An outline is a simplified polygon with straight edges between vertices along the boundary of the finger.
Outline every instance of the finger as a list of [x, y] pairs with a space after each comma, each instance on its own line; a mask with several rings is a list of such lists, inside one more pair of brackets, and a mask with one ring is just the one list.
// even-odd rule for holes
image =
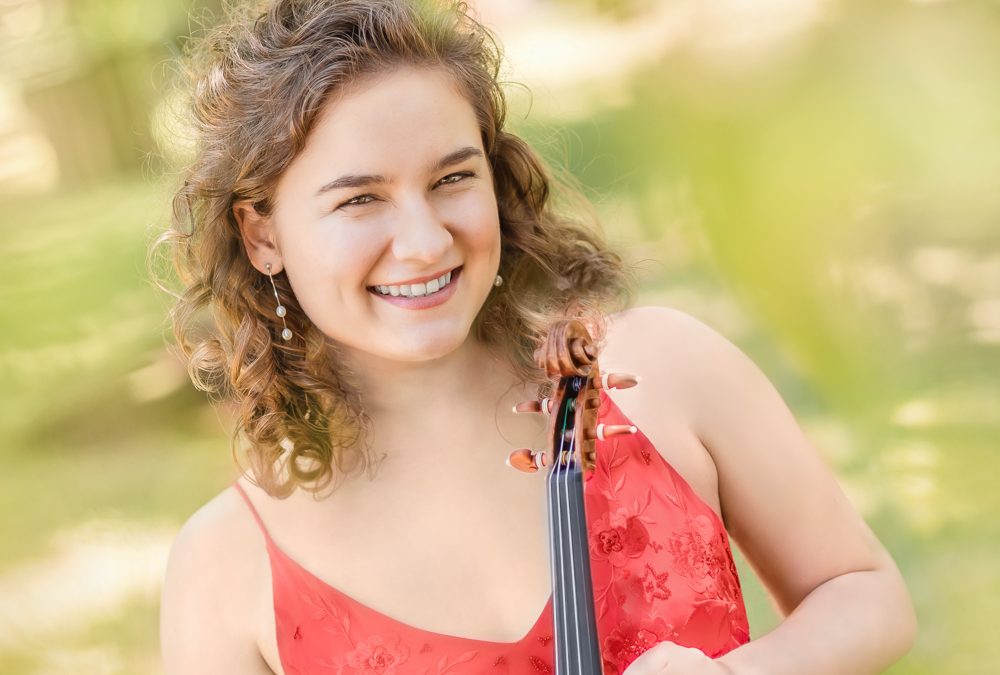
[[683, 646], [667, 640], [655, 645], [642, 654], [626, 668], [622, 675], [706, 675], [711, 674], [716, 675], [727, 670], [726, 668], [697, 648]]
[[648, 649], [631, 662], [621, 675], [674, 675], [677, 671], [669, 667], [674, 663], [679, 652], [685, 648], [669, 641], [663, 641]]

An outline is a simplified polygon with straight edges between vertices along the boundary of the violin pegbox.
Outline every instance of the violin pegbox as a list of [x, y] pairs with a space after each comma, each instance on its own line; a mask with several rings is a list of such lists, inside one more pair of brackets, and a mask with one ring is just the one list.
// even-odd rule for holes
[[[592, 470], [596, 462], [596, 441], [617, 435], [636, 432], [636, 427], [629, 425], [615, 425], [597, 424], [601, 388], [630, 388], [639, 382], [640, 376], [623, 373], [601, 374], [597, 359], [597, 350], [587, 329], [578, 319], [556, 321], [551, 328], [545, 341], [534, 353], [536, 362], [549, 378], [558, 379], [555, 397], [520, 402], [513, 407], [513, 412], [538, 412], [548, 415], [567, 397], [575, 397], [574, 424], [576, 458], [584, 472]], [[556, 460], [545, 456], [545, 452], [534, 452], [526, 447], [511, 452], [506, 461], [507, 465], [525, 472], [532, 473]], [[570, 392], [566, 388], [576, 378], [583, 378], [578, 390]], [[556, 420], [550, 422], [550, 436], [554, 433]]]
[[595, 386], [595, 382], [600, 384], [600, 372], [596, 358], [590, 365], [588, 375], [578, 396], [576, 429], [578, 430], [577, 436], [578, 458], [584, 473], [594, 470], [596, 462], [596, 446], [598, 410], [601, 404], [599, 386]]

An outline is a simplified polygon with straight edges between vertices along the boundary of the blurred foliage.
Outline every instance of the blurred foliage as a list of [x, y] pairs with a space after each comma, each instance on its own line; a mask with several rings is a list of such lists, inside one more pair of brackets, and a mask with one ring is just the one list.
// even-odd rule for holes
[[[922, 632], [913, 653], [888, 672], [896, 675], [989, 673], [1000, 667], [1000, 650], [988, 631], [998, 620], [998, 494], [991, 481], [998, 468], [1000, 325], [1000, 189], [1000, 16], [991, 2], [850, 2], [826, 2], [827, 15], [779, 50], [759, 52], [691, 38], [613, 86], [596, 82], [586, 114], [563, 118], [534, 114], [514, 125], [555, 164], [566, 164], [596, 203], [612, 240], [629, 250], [645, 272], [639, 304], [669, 304], [701, 317], [739, 344], [771, 378], [867, 520], [900, 564], [918, 608]], [[145, 280], [144, 257], [149, 241], [168, 220], [171, 177], [159, 177], [159, 155], [172, 156], [171, 135], [150, 128], [155, 106], [165, 100], [168, 61], [188, 27], [189, 3], [47, 2], [50, 22], [0, 15], [2, 25], [35, 26], [28, 61], [0, 43], [0, 63], [20, 81], [35, 118], [56, 147], [63, 181], [49, 193], [3, 197], [3, 232], [2, 374], [8, 385], [0, 419], [6, 469], [0, 477], [0, 506], [8, 515], [0, 549], [0, 588], [12, 588], [20, 576], [64, 554], [68, 534], [96, 524], [170, 531], [233, 478], [225, 410], [210, 409], [165, 351], [167, 300]], [[22, 625], [0, 625], [0, 657], [6, 673], [156, 673], [156, 589], [137, 583], [109, 608], [26, 613]], [[768, 598], [737, 549], [754, 638], [779, 622]], [[653, 3], [634, 0], [561, 1], [623, 21], [652, 9]], [[135, 572], [118, 555], [102, 558], [112, 576]], [[42, 3], [10, 2], [22, 13]]]

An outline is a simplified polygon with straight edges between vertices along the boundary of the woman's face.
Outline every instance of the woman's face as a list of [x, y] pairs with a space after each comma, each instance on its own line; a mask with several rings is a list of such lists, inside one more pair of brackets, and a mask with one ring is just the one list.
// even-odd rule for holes
[[[239, 209], [246, 246], [256, 268], [266, 273], [266, 262], [272, 262], [272, 273], [285, 269], [296, 298], [310, 320], [325, 334], [347, 349], [400, 361], [421, 361], [443, 356], [461, 345], [491, 290], [499, 265], [501, 245], [499, 218], [490, 165], [484, 154], [478, 121], [470, 103], [459, 93], [451, 76], [442, 70], [404, 67], [366, 80], [325, 107], [304, 148], [280, 178], [272, 218], [256, 220], [251, 209]], [[450, 273], [450, 283], [424, 297], [403, 297], [431, 291], [435, 283], [416, 285]]]

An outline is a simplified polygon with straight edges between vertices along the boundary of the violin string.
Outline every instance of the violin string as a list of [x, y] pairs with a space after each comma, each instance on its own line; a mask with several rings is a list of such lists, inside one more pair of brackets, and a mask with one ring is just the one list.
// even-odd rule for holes
[[563, 494], [567, 492], [567, 478], [569, 469], [565, 452], [566, 414], [564, 409], [561, 423], [561, 428], [559, 449], [560, 471], [556, 486], [556, 497], [560, 506], [559, 512], [564, 515], [559, 519], [560, 531], [560, 550], [562, 563], [560, 567], [562, 596], [562, 618], [564, 643], [563, 648], [563, 654], [567, 672], [569, 671], [570, 655], [569, 597], [572, 587], [567, 583], [566, 574], [566, 567], [572, 565], [572, 559], [568, 559], [572, 552], [564, 548], [563, 544], [566, 542], [566, 528], [571, 515], [566, 504], [565, 512]]
[[[553, 592], [559, 583], [559, 615], [555, 617], [562, 629], [562, 643], [557, 642], [555, 669], [556, 675], [564, 675], [570, 671], [569, 666], [571, 662], [569, 633], [570, 617], [569, 599], [566, 589], [566, 575], [562, 573], [568, 566], [571, 585], [575, 633], [573, 650], [576, 654], [577, 667], [574, 672], [583, 672], [583, 637], [580, 633], [579, 595], [576, 586], [576, 561], [573, 557], [574, 510], [570, 502], [570, 470], [575, 469], [578, 463], [574, 454], [576, 447], [576, 428], [571, 435], [566, 449], [569, 420], [576, 420], [576, 415], [570, 416], [570, 405], [566, 404], [562, 412], [562, 420], [560, 424], [559, 445], [552, 467], [547, 477], [550, 509], [548, 508], [550, 540], [553, 552], [550, 568]], [[582, 397], [578, 395], [572, 402], [574, 412]], [[586, 523], [582, 531], [586, 534]], [[585, 535], [583, 545], [587, 544]]]
[[[577, 561], [570, 559], [571, 586], [574, 590], [573, 597], [573, 617], [575, 625], [575, 639], [576, 653], [578, 665], [577, 672], [583, 673], [582, 658], [582, 642], [579, 623], [580, 617], [580, 610], [578, 603], [580, 595], [576, 579], [576, 569]], [[573, 515], [576, 510], [570, 506], [570, 472], [567, 472], [565, 480], [566, 484], [565, 497], [567, 501], [567, 533], [569, 537], [569, 550], [571, 558], [578, 548], [574, 546], [573, 539], [575, 528], [573, 521]], [[569, 448], [567, 454], [569, 459], [568, 466], [571, 470], [576, 470], [575, 445], [575, 423], [574, 428], [569, 438]], [[572, 399], [574, 409], [572, 413], [575, 419], [575, 409], [579, 398]], [[567, 419], [571, 412], [567, 406]]]
[[[562, 518], [562, 501], [560, 495], [561, 474], [563, 470], [561, 440], [565, 430], [560, 428], [560, 447], [555, 447], [553, 455], [554, 461], [549, 477], [550, 529], [553, 539], [553, 553], [555, 560], [553, 567], [553, 589], [559, 600], [557, 604], [558, 614], [554, 617], [560, 630], [556, 632], [562, 640], [557, 640], [555, 656], [555, 675], [563, 675], [566, 671], [565, 665], [568, 661], [566, 639], [568, 632], [568, 623], [565, 604], [564, 567]], [[557, 418], [556, 427], [560, 426]], [[558, 414], [558, 408], [553, 411]]]
[[[558, 528], [561, 521], [560, 509], [561, 505], [557, 495], [553, 495], [554, 490], [558, 487], [559, 455], [555, 454], [556, 458], [548, 475], [549, 515], [550, 549], [554, 558], [551, 568], [553, 593], [561, 599], [565, 596], [560, 591], [562, 560], [562, 535]], [[555, 617], [560, 626], [564, 624], [563, 618], [564, 608], [562, 602], [557, 605], [561, 613]], [[557, 675], [564, 670], [560, 668], [561, 656], [558, 649], [555, 654], [556, 662], [555, 667]], [[565, 627], [563, 627], [563, 635], [565, 635]]]

